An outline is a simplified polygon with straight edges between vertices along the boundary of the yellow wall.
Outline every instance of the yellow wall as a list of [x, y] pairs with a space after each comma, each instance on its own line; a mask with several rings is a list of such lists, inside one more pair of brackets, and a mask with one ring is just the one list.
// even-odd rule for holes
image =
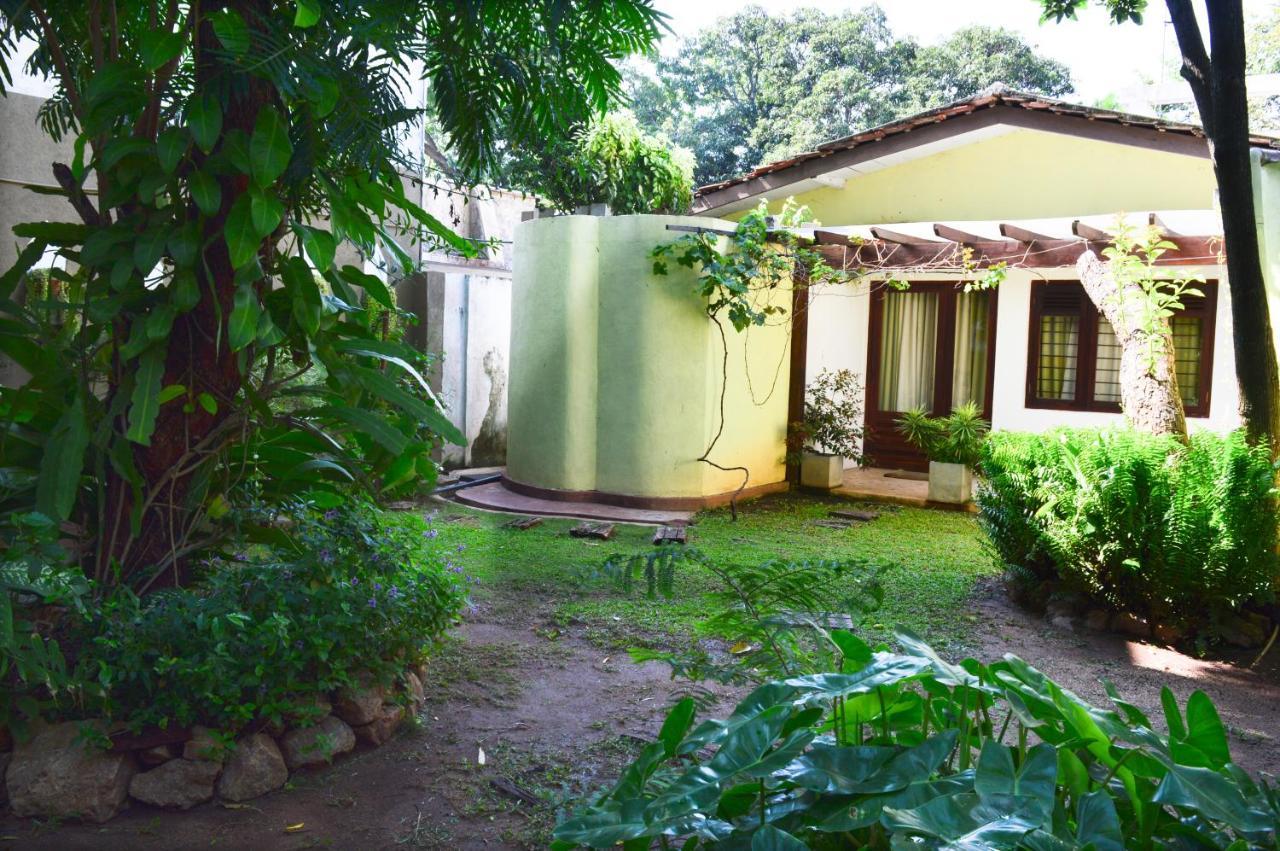
[[[719, 402], [723, 357], [719, 335], [704, 311], [705, 303], [696, 293], [696, 274], [672, 263], [669, 276], [654, 276], [650, 250], [681, 235], [667, 230], [667, 223], [712, 226], [720, 220], [664, 216], [565, 216], [528, 221], [516, 228], [514, 261], [507, 473], [515, 481], [544, 488], [656, 497], [703, 497], [734, 491], [743, 480], [740, 472], [725, 473], [697, 461], [719, 424]], [[725, 430], [711, 458], [721, 465], [749, 467], [751, 487], [783, 481], [787, 403], [788, 326], [784, 323], [739, 334], [727, 327], [729, 383], [725, 401]], [[789, 299], [789, 291], [777, 291], [778, 301]]]
[[[944, 220], [1001, 220], [1115, 213], [1119, 212], [1213, 208], [1215, 180], [1209, 160], [1034, 130], [1020, 129], [848, 179], [843, 188], [823, 188], [795, 196], [810, 208], [818, 221], [829, 226]], [[771, 209], [781, 208], [781, 199], [771, 203]]]

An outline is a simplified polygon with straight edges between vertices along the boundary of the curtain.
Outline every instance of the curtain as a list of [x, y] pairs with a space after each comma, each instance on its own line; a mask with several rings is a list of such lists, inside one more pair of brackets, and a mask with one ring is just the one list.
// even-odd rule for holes
[[956, 298], [956, 322], [952, 384], [952, 406], [958, 406], [972, 402], [982, 408], [985, 400], [986, 388], [989, 332], [988, 323], [989, 317], [988, 308], [991, 294], [987, 292], [959, 292]]
[[1110, 322], [1100, 315], [1098, 325], [1095, 371], [1094, 401], [1120, 403], [1121, 397], [1119, 375], [1120, 371], [1121, 347]]
[[1037, 379], [1037, 395], [1040, 399], [1067, 401], [1075, 399], [1076, 372], [1078, 356], [1079, 315], [1043, 315], [1041, 319], [1040, 348]]
[[933, 405], [939, 297], [937, 293], [903, 291], [892, 291], [885, 293], [880, 350], [881, 370], [877, 405], [881, 411], [900, 412], [920, 407], [931, 410]]
[[1172, 318], [1171, 323], [1177, 379], [1184, 406], [1196, 406], [1199, 402], [1200, 369], [1202, 354], [1202, 319], [1198, 316], [1179, 315]]

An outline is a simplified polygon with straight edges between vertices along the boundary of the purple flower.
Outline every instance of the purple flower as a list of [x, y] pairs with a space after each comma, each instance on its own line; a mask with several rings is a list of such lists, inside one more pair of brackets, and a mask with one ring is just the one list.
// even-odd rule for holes
[[438, 530], [430, 529], [424, 532], [424, 536], [428, 539], [435, 539], [438, 535]]
[[388, 592], [389, 597], [393, 598], [397, 598], [400, 594], [398, 587], [392, 584]]
[[331, 522], [335, 520], [339, 517], [339, 513], [337, 509], [331, 509], [326, 511], [323, 516], [325, 520]]
[[371, 597], [368, 602], [369, 608], [377, 608], [377, 602], [375, 598]]
[[354, 587], [358, 585], [360, 581], [358, 577], [352, 577], [350, 580], [350, 585]]
[[465, 551], [466, 547], [465, 543], [459, 543], [456, 548], [456, 551], [460, 553]]
[[320, 561], [325, 564], [330, 564], [333, 560], [333, 555], [326, 547], [325, 549], [321, 549], [318, 555]]
[[379, 583], [375, 582], [373, 586], [374, 590], [378, 591], [382, 590], [382, 586], [381, 583]]

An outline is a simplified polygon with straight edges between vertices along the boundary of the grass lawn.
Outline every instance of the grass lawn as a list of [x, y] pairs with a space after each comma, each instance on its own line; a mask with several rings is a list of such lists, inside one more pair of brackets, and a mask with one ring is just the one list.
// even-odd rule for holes
[[[840, 530], [814, 525], [833, 508], [850, 506], [847, 500], [790, 494], [761, 498], [742, 505], [736, 523], [727, 509], [700, 513], [689, 533], [689, 544], [720, 563], [758, 564], [770, 559], [866, 559], [885, 566], [885, 605], [858, 630], [869, 639], [889, 639], [895, 627], [906, 626], [940, 646], [963, 652], [966, 629], [972, 619], [964, 605], [977, 578], [994, 572], [990, 557], [983, 551], [980, 532], [972, 515], [879, 505], [880, 518]], [[523, 532], [502, 527], [511, 516], [482, 512], [451, 504], [441, 507], [430, 524], [420, 514], [404, 514], [405, 522], [436, 529], [440, 540], [451, 549], [464, 548], [454, 557], [477, 582], [472, 598], [479, 604], [498, 610], [517, 606], [526, 619], [534, 608], [551, 624], [578, 627], [589, 640], [608, 650], [622, 650], [632, 646], [671, 647], [685, 640], [696, 622], [710, 613], [704, 599], [713, 578], [695, 565], [683, 564], [677, 569], [674, 599], [648, 601], [642, 588], [627, 596], [599, 570], [609, 555], [651, 551], [653, 527], [618, 526], [614, 540], [603, 542], [571, 538], [567, 532], [578, 521], [551, 519]]]

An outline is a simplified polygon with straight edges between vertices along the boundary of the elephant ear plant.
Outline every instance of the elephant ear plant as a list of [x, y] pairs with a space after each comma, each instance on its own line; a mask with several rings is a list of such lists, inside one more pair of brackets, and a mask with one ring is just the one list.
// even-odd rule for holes
[[1150, 719], [1107, 686], [1114, 709], [1093, 707], [1014, 655], [987, 666], [972, 660], [950, 665], [916, 637], [900, 633], [901, 654], [861, 646], [860, 668], [852, 673], [820, 673], [768, 683], [749, 693], [728, 718], [695, 724], [695, 704], [688, 698], [672, 708], [659, 734], [609, 791], [557, 826], [553, 848], [664, 847], [732, 849], [875, 848], [1037, 849], [1274, 848], [1280, 807], [1277, 791], [1265, 780], [1255, 780], [1231, 762], [1225, 729], [1209, 697], [1195, 691], [1182, 708], [1168, 689], [1161, 695], [1169, 736], [1158, 735]]

